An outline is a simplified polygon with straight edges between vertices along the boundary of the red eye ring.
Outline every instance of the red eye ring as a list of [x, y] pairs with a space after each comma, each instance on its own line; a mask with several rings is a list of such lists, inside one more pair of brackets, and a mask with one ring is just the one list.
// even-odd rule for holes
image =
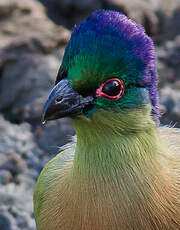
[[[96, 91], [96, 97], [104, 97], [110, 99], [116, 99], [116, 100], [120, 98], [122, 95], [124, 91], [124, 85], [122, 81], [120, 79], [116, 78], [111, 78], [113, 79], [110, 79], [106, 81], [102, 84], [100, 86]], [[120, 92], [115, 96], [111, 96], [107, 94], [102, 91], [104, 86], [108, 83], [112, 81], [117, 81], [121, 87]]]

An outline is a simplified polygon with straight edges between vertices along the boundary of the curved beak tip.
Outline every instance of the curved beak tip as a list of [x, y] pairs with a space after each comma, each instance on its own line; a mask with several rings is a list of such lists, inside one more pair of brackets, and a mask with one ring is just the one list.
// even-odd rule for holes
[[44, 126], [47, 121], [45, 118], [45, 113], [43, 113], [41, 118], [41, 122]]
[[45, 125], [47, 121], [48, 120], [44, 120], [43, 117], [41, 123], [42, 121], [42, 125]]
[[[53, 120], [64, 117], [69, 117], [76, 116], [82, 113], [83, 112], [83, 108], [88, 104], [92, 102], [93, 98], [94, 97], [84, 97], [82, 96], [72, 89], [67, 79], [66, 78], [62, 80], [52, 89], [52, 90], [44, 106], [43, 111], [42, 118], [42, 122], [43, 126], [48, 120]], [[58, 99], [58, 102], [55, 101]], [[61, 98], [60, 102], [59, 98]]]

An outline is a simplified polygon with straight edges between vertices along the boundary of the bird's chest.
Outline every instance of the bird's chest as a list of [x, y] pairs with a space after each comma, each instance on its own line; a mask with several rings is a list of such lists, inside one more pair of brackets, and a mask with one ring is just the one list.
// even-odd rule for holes
[[[119, 227], [123, 225], [123, 229], [129, 229], [125, 227], [126, 223], [128, 220], [124, 213], [122, 211], [122, 207], [119, 203], [120, 197], [119, 195], [108, 191], [109, 192], [101, 191], [105, 188], [97, 189], [97, 185], [87, 184], [75, 184], [71, 185], [66, 183], [59, 187], [54, 188], [55, 193], [53, 197], [48, 193], [46, 199], [48, 201], [43, 204], [46, 206], [43, 210], [48, 210], [45, 213], [44, 219], [41, 223], [41, 229], [54, 230], [101, 230], [99, 229], [107, 230], [115, 230], [122, 229]], [[101, 186], [104, 187], [104, 185]]]
[[128, 173], [116, 171], [113, 174], [107, 173], [98, 174], [98, 170], [92, 173], [80, 173], [80, 176], [72, 174], [72, 162], [65, 167], [61, 167], [61, 171], [50, 167], [39, 179], [39, 184], [45, 184], [44, 188], [38, 196], [37, 227], [38, 230], [102, 230], [175, 230], [179, 230], [179, 219], [180, 211], [177, 206], [177, 202], [174, 200], [173, 189], [173, 185], [169, 184], [159, 177], [149, 169], [146, 174], [142, 174]]
[[158, 211], [157, 201], [145, 197], [143, 193], [139, 194], [135, 193], [130, 186], [129, 191], [124, 187], [117, 184], [115, 182], [107, 183], [102, 180], [98, 181], [83, 181], [79, 179], [72, 181], [72, 179], [67, 178], [62, 180], [61, 183], [55, 184], [50, 189], [51, 193], [45, 193], [46, 197], [43, 206], [43, 217], [39, 230], [45, 229], [50, 230], [97, 230], [101, 229], [106, 230], [148, 230], [156, 229], [173, 230], [179, 228], [168, 228], [166, 223], [164, 224], [157, 218], [161, 218], [161, 206]]

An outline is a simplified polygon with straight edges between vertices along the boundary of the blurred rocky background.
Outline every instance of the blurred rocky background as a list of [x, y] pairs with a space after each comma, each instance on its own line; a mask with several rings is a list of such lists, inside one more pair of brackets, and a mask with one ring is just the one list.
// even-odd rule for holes
[[43, 105], [51, 88], [52, 88], [72, 27], [83, 19], [91, 12], [99, 8], [110, 9], [115, 9], [123, 12], [139, 23], [145, 26], [146, 31], [153, 39], [156, 45], [158, 60], [158, 69], [160, 77], [159, 81], [161, 110], [162, 112], [161, 123], [180, 127], [180, 0], [81, 0], [0, 0], [0, 230], [35, 230], [35, 224], [33, 216], [32, 195], [35, 182], [43, 166], [50, 159], [58, 152], [58, 148], [67, 142], [74, 133], [72, 126], [66, 118], [59, 121], [50, 122], [45, 126], [41, 126], [41, 114]]

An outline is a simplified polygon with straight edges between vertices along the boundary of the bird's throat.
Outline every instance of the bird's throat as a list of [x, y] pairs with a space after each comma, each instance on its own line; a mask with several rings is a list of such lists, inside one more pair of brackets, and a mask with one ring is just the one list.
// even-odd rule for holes
[[173, 220], [177, 214], [176, 207], [173, 202], [174, 198], [174, 186], [172, 177], [169, 173], [170, 166], [166, 169], [167, 163], [166, 158], [163, 158], [163, 152], [167, 151], [161, 143], [157, 128], [151, 118], [147, 109], [142, 111], [135, 110], [117, 115], [109, 112], [97, 113], [91, 118], [80, 117], [80, 118], [72, 121], [76, 130], [77, 138], [77, 142], [74, 159], [71, 161], [62, 160], [65, 166], [59, 165], [58, 167], [60, 156], [51, 163], [55, 170], [49, 167], [49, 174], [51, 177], [44, 176], [52, 189], [47, 188], [44, 205], [48, 211], [46, 215], [43, 212], [38, 222], [44, 223], [40, 229], [57, 229], [100, 230], [98, 229], [109, 230], [125, 229], [152, 230], [156, 225], [158, 229], [168, 230], [170, 229], [175, 230], [179, 229]]
[[144, 112], [135, 110], [134, 112], [119, 115], [107, 112], [103, 112], [103, 116], [101, 112], [90, 119], [82, 117], [72, 122], [76, 130], [77, 138], [77, 143], [73, 168], [75, 174], [89, 177], [87, 178], [102, 176], [106, 178], [115, 173], [123, 173], [134, 170], [137, 172], [148, 166], [154, 165], [159, 153], [161, 152], [162, 148], [160, 139], [157, 133], [157, 128], [149, 115], [148, 117], [148, 111]]
[[[77, 135], [77, 143], [72, 170], [72, 177], [73, 191], [78, 191], [77, 194], [81, 194], [82, 203], [86, 201], [87, 210], [98, 210], [97, 218], [101, 216], [98, 206], [103, 210], [103, 215], [111, 218], [114, 224], [116, 222], [125, 229], [126, 224], [131, 225], [130, 220], [133, 222], [133, 226], [137, 224], [136, 229], [152, 229], [152, 225], [153, 216], [158, 216], [157, 220], [162, 215], [166, 216], [163, 210], [159, 209], [158, 203], [160, 199], [165, 207], [173, 197], [170, 191], [172, 191], [172, 184], [169, 184], [168, 173], [164, 167], [166, 160], [162, 155], [166, 150], [161, 140], [156, 126], [149, 114], [147, 109], [146, 111], [132, 111], [129, 113], [118, 115], [111, 113], [97, 114], [93, 119], [79, 118], [79, 120], [73, 121]], [[143, 221], [143, 225], [139, 228], [139, 221]], [[133, 219], [133, 216], [138, 216], [137, 220]], [[125, 222], [119, 223], [120, 219]], [[164, 224], [162, 229], [166, 229]], [[148, 216], [152, 216], [152, 220]]]

